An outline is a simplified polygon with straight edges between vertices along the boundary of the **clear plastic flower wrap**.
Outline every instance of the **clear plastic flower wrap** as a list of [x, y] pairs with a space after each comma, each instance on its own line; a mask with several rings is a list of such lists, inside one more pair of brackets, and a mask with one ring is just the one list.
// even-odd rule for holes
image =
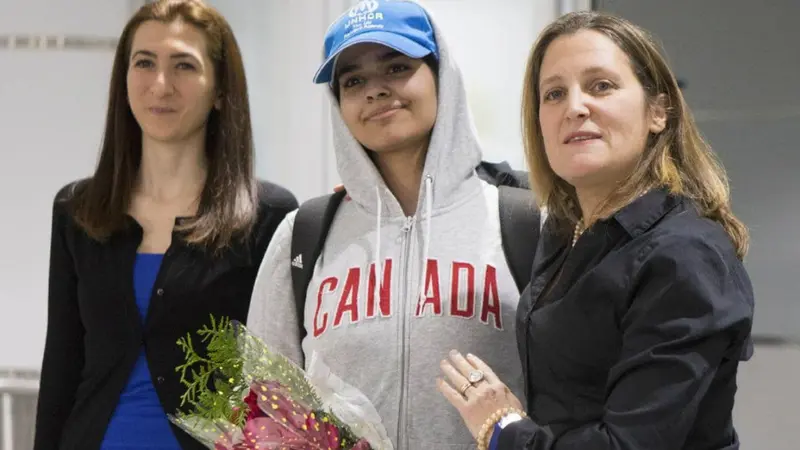
[[186, 362], [175, 370], [181, 373], [181, 382], [188, 388], [182, 397], [182, 410], [168, 416], [170, 420], [208, 448], [216, 450], [319, 450], [392, 450], [392, 444], [373, 405], [363, 393], [332, 373], [318, 354], [311, 354], [307, 373], [283, 355], [274, 352], [241, 324], [224, 318], [216, 321], [212, 316], [210, 324], [197, 332], [208, 351], [202, 356], [195, 349], [190, 334], [178, 341], [186, 356]]

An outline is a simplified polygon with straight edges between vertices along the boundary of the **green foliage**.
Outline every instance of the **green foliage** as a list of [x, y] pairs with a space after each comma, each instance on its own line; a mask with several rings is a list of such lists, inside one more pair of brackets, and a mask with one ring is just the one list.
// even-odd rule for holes
[[238, 427], [244, 425], [248, 409], [243, 399], [249, 389], [242, 372], [243, 363], [241, 358], [235, 325], [227, 318], [222, 318], [217, 322], [212, 315], [210, 327], [205, 325], [197, 334], [206, 345], [207, 353], [205, 357], [198, 353], [193, 344], [191, 334], [187, 333], [186, 337], [178, 340], [177, 344], [185, 353], [185, 363], [175, 369], [181, 374], [180, 382], [188, 388], [181, 398], [181, 407], [188, 403], [193, 409], [192, 414], [208, 420], [227, 419]]

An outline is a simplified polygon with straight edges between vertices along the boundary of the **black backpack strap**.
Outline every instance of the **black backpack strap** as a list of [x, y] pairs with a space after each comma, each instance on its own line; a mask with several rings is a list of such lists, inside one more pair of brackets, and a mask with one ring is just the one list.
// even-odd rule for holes
[[336, 193], [311, 199], [303, 203], [297, 211], [292, 233], [290, 260], [292, 281], [301, 341], [306, 335], [304, 324], [304, 313], [307, 289], [315, 268], [316, 262], [319, 257], [329, 230], [338, 207], [346, 195], [345, 190]]
[[511, 186], [526, 189], [530, 189], [530, 185], [527, 172], [512, 169], [509, 163], [505, 161], [494, 163], [486, 161], [482, 161], [475, 169], [479, 177], [485, 181], [495, 186]]
[[530, 281], [534, 256], [540, 233], [540, 221], [541, 217], [531, 190], [507, 186], [499, 186], [499, 209], [501, 234], [503, 249], [513, 277], [521, 294]]

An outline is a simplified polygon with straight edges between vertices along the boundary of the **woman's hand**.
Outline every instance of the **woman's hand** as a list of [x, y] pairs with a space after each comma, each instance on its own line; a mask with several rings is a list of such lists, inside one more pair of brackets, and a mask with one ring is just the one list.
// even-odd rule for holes
[[450, 358], [441, 361], [441, 368], [447, 379], [438, 378], [438, 388], [447, 399], [459, 412], [469, 430], [476, 439], [486, 420], [494, 413], [504, 408], [514, 408], [523, 411], [521, 403], [505, 384], [499, 380], [491, 368], [478, 358], [472, 355], [463, 356], [454, 350], [450, 352]]

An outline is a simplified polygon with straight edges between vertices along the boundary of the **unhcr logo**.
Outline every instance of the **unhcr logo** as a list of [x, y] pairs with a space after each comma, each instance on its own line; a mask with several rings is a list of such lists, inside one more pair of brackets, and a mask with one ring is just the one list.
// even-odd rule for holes
[[377, 11], [379, 7], [379, 2], [375, 0], [362, 0], [348, 12], [349, 18], [345, 24], [346, 33], [345, 38], [351, 33], [369, 28], [382, 27], [382, 25], [374, 24], [373, 21], [384, 21], [383, 13]]

